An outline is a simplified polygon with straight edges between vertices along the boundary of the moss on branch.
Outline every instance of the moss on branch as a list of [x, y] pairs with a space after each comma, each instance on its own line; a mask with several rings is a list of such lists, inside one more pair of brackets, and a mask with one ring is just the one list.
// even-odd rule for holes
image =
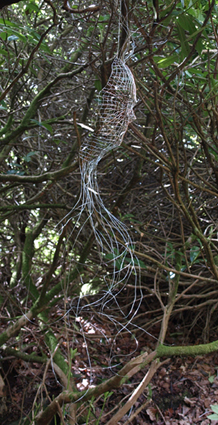
[[[44, 363], [48, 360], [46, 355], [42, 354], [42, 356], [40, 356], [34, 353], [28, 354], [12, 348], [11, 347], [7, 347], [4, 351], [4, 354], [18, 358], [23, 360], [26, 362], [31, 362]], [[0, 360], [4, 361], [4, 357], [3, 356]]]
[[218, 341], [206, 344], [202, 344], [194, 346], [179, 346], [175, 347], [162, 345], [159, 345], [155, 351], [146, 356], [146, 352], [129, 362], [120, 370], [119, 374], [116, 375], [93, 388], [80, 392], [79, 394], [71, 391], [64, 391], [55, 398], [46, 409], [37, 416], [36, 421], [36, 425], [46, 425], [57, 412], [58, 405], [62, 406], [64, 404], [75, 402], [80, 398], [84, 404], [84, 402], [114, 389], [120, 387], [128, 378], [130, 372], [130, 375], [132, 370], [135, 374], [139, 369], [144, 367], [158, 358], [165, 357], [170, 357], [176, 355], [180, 356], [185, 355], [193, 355], [191, 356], [207, 354], [218, 350]]
[[78, 167], [78, 162], [76, 162], [66, 167], [53, 172], [46, 172], [46, 173], [34, 176], [24, 176], [12, 174], [1, 174], [0, 177], [0, 182], [8, 182], [6, 181], [21, 183], [38, 183], [50, 180], [52, 181], [57, 180], [68, 175]]
[[191, 356], [204, 355], [209, 354], [213, 352], [218, 351], [218, 340], [213, 342], [205, 344], [201, 344], [192, 346], [173, 346], [159, 345], [156, 351], [157, 351], [157, 357], [162, 357], [183, 356]]

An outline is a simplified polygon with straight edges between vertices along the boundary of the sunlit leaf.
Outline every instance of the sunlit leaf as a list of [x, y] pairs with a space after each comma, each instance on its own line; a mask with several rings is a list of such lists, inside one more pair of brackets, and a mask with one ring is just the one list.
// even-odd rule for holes
[[165, 68], [171, 65], [176, 62], [177, 64], [179, 58], [177, 54], [173, 55], [172, 55], [168, 57], [161, 59], [158, 61], [158, 64], [160, 68]]
[[38, 6], [34, 3], [30, 3], [26, 6], [25, 11], [26, 12], [39, 12], [40, 10]]
[[12, 35], [8, 37], [8, 41], [14, 41], [19, 39], [20, 38], [16, 35]]
[[214, 420], [218, 420], [218, 414], [213, 414], [206, 416], [209, 418], [207, 419]]
[[16, 28], [20, 28], [20, 25], [16, 24], [15, 22], [11, 21], [1, 18], [0, 19], [0, 27], [2, 23], [4, 27], [5, 26], [10, 26]]
[[15, 30], [8, 29], [6, 30], [8, 37], [8, 41], [20, 39], [21, 41], [26, 42], [26, 36], [25, 36], [17, 31]]
[[212, 408], [213, 412], [218, 414], [218, 405], [211, 405], [211, 410]]

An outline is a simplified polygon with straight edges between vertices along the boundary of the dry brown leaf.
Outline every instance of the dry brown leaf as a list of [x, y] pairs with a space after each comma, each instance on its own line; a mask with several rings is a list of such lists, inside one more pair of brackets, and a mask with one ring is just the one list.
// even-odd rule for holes
[[185, 397], [184, 400], [185, 403], [190, 406], [194, 406], [196, 403], [196, 399], [191, 399], [187, 397]]
[[186, 416], [187, 416], [188, 412], [189, 414], [190, 408], [191, 407], [184, 405], [182, 408], [182, 413], [183, 417]]
[[154, 407], [148, 407], [150, 408], [146, 409], [146, 413], [147, 413], [150, 419], [150, 420], [154, 421], [156, 420], [156, 416], [158, 412], [158, 410]]

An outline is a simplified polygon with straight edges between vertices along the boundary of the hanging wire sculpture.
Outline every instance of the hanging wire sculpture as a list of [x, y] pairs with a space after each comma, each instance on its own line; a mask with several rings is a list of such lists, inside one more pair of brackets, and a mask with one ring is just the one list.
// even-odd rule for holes
[[111, 74], [106, 85], [99, 94], [98, 105], [98, 123], [95, 132], [84, 143], [80, 152], [80, 156], [83, 171], [84, 164], [88, 165], [88, 168], [96, 168], [98, 163], [108, 151], [119, 146], [122, 142], [128, 127], [128, 124], [136, 118], [133, 109], [136, 103], [136, 88], [133, 75], [129, 68], [124, 61], [116, 57], [112, 64]]
[[[123, 59], [116, 56], [112, 64], [110, 77], [106, 85], [99, 94], [97, 101], [97, 128], [86, 137], [80, 149], [79, 160], [81, 176], [81, 188], [79, 198], [73, 210], [74, 212], [79, 206], [79, 214], [75, 217], [76, 221], [74, 228], [77, 232], [76, 241], [87, 222], [89, 222], [98, 248], [100, 262], [107, 271], [104, 280], [104, 289], [96, 300], [90, 304], [81, 305], [80, 300], [73, 308], [75, 316], [82, 316], [82, 311], [91, 309], [98, 308], [98, 315], [105, 317], [116, 326], [117, 332], [113, 339], [112, 347], [120, 333], [125, 329], [128, 333], [132, 334], [129, 327], [140, 306], [142, 299], [142, 293], [140, 285], [140, 266], [138, 258], [134, 253], [134, 244], [126, 226], [105, 206], [100, 194], [97, 177], [97, 167], [100, 160], [110, 151], [120, 146], [130, 123], [136, 118], [133, 109], [136, 103], [136, 87], [133, 74]], [[134, 279], [134, 294], [129, 311], [123, 310], [118, 301], [118, 296], [125, 288], [129, 281], [130, 277]], [[82, 324], [80, 329], [83, 335], [91, 372], [92, 366]], [[87, 216], [84, 223], [82, 219], [82, 215], [85, 211]], [[122, 318], [117, 319], [118, 310]], [[90, 382], [92, 382], [92, 373], [90, 373]], [[139, 328], [134, 323], [132, 327]]]
[[[82, 311], [98, 307], [98, 314], [106, 317], [117, 327], [117, 334], [113, 337], [114, 342], [123, 329], [132, 334], [130, 327], [130, 322], [135, 328], [139, 327], [131, 321], [136, 315], [142, 300], [142, 294], [140, 282], [140, 263], [134, 252], [134, 243], [126, 225], [122, 222], [105, 206], [101, 196], [98, 184], [98, 175], [97, 170], [99, 162], [112, 150], [116, 149], [121, 145], [130, 123], [135, 120], [134, 107], [136, 103], [136, 87], [134, 77], [126, 62], [133, 53], [128, 54], [129, 45], [126, 41], [127, 48], [121, 47], [120, 52], [115, 58], [111, 66], [111, 73], [107, 83], [98, 95], [97, 102], [97, 122], [95, 130], [91, 129], [83, 142], [79, 152], [79, 161], [81, 177], [81, 187], [79, 199], [73, 209], [74, 215], [74, 229], [77, 235], [74, 244], [75, 244], [88, 221], [98, 249], [99, 259], [107, 273], [103, 276], [104, 282], [103, 292], [90, 304], [81, 305], [79, 298], [77, 305], [71, 307], [77, 317], [82, 315]], [[125, 288], [130, 278], [133, 279], [135, 291], [129, 310], [124, 309], [119, 305], [118, 296]], [[87, 354], [91, 368], [91, 362], [87, 345], [86, 343]], [[82, 218], [83, 213], [87, 213], [85, 222]], [[118, 310], [123, 319], [117, 319]], [[81, 325], [81, 331], [86, 342], [85, 334]], [[71, 221], [72, 214], [71, 210], [68, 221]], [[113, 310], [112, 305], [116, 307], [116, 315]], [[75, 216], [75, 210], [80, 211]]]
[[[107, 294], [122, 282], [126, 284], [130, 275], [134, 272], [136, 277], [135, 265], [137, 261], [133, 253], [133, 243], [125, 225], [112, 214], [105, 206], [100, 195], [97, 179], [97, 166], [100, 160], [111, 150], [118, 147], [122, 142], [129, 123], [135, 119], [135, 115], [133, 109], [136, 103], [136, 88], [134, 78], [132, 72], [122, 59], [116, 57], [112, 64], [111, 74], [107, 83], [100, 93], [98, 99], [98, 117], [96, 130], [85, 139], [80, 151], [80, 162], [82, 189], [82, 207], [86, 209], [91, 226], [94, 232], [96, 241], [101, 250], [101, 254], [104, 259], [105, 253], [110, 253], [112, 257], [113, 269], [113, 274], [110, 278], [110, 283], [108, 289]], [[119, 270], [116, 270], [116, 264], [119, 264]]]
[[[128, 326], [137, 312], [142, 298], [140, 286], [140, 266], [138, 258], [134, 253], [134, 244], [126, 226], [105, 206], [100, 194], [97, 176], [97, 167], [99, 162], [110, 151], [120, 146], [130, 123], [136, 118], [133, 109], [136, 103], [136, 87], [134, 77], [125, 60], [116, 56], [112, 64], [110, 76], [106, 85], [99, 94], [97, 100], [97, 123], [96, 128], [93, 132], [89, 132], [80, 149], [79, 156], [81, 179], [81, 187], [79, 199], [68, 217], [67, 224], [71, 219], [72, 213], [79, 209], [78, 215], [74, 215], [74, 227], [72, 232], [76, 231], [75, 245], [86, 224], [89, 222], [98, 248], [100, 262], [107, 271], [104, 280], [104, 289], [99, 298], [91, 304], [95, 307], [100, 306], [99, 314], [104, 315], [119, 327], [117, 335], [125, 328], [129, 333]], [[123, 291], [132, 275], [134, 281], [135, 291], [130, 310], [124, 313], [117, 300], [117, 295]], [[122, 324], [118, 322], [110, 308], [112, 302], [116, 305], [123, 317]], [[80, 299], [76, 307], [75, 316], [81, 315], [81, 310], [87, 309], [91, 305], [80, 306]], [[84, 223], [82, 216], [85, 211], [87, 216]], [[137, 301], [137, 287], [141, 295]]]

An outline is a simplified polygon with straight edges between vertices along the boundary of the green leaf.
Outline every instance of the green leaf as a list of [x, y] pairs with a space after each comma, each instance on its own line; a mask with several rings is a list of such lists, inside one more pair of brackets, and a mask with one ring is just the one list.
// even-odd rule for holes
[[53, 139], [53, 142], [58, 145], [59, 144], [63, 142], [64, 143], [61, 139]]
[[9, 52], [8, 52], [5, 50], [0, 48], [0, 54], [2, 54], [4, 56], [8, 56]]
[[158, 61], [158, 66], [161, 68], [165, 68], [171, 65], [175, 62], [179, 63], [178, 62], [179, 60], [179, 56], [177, 54], [173, 54], [175, 55], [172, 55], [168, 57], [161, 59]]
[[31, 157], [37, 154], [37, 152], [36, 151], [32, 151], [30, 152], [23, 158], [25, 162], [30, 162], [31, 161]]
[[70, 348], [70, 354], [71, 360], [74, 360], [77, 355], [79, 355], [78, 351], [77, 353], [77, 348], [74, 349]]
[[212, 405], [210, 406], [213, 411], [213, 412], [218, 414], [218, 405]]
[[141, 268], [146, 269], [147, 267], [145, 263], [143, 261], [139, 260], [138, 261], [138, 262]]
[[201, 73], [198, 69], [197, 71], [194, 67], [194, 69], [190, 69], [185, 71], [186, 76], [190, 78], [196, 79], [203, 82], [204, 83], [208, 82], [208, 76], [205, 77], [203, 72]]
[[46, 128], [52, 135], [53, 131], [53, 130], [51, 125], [43, 121], [44, 122], [40, 122], [34, 119], [31, 119], [30, 121], [38, 125], [38, 126]]
[[188, 43], [186, 39], [185, 31], [182, 27], [178, 21], [176, 25], [178, 31], [178, 35], [181, 45], [181, 60], [183, 61], [188, 55], [190, 51], [190, 49]]
[[110, 20], [110, 16], [111, 15], [107, 14], [103, 16], [99, 16], [99, 20], [97, 21], [102, 22], [108, 22], [109, 18]]
[[151, 400], [152, 398], [152, 388], [150, 382], [148, 385], [148, 400]]
[[0, 33], [0, 37], [5, 41], [7, 37], [7, 35], [6, 31], [1, 31]]
[[203, 24], [205, 18], [203, 13], [202, 12], [199, 8], [195, 9], [196, 8], [190, 8], [189, 10], [189, 14], [193, 16], [195, 18], [202, 24]]
[[[207, 40], [208, 38], [206, 35], [205, 31], [202, 31], [202, 28], [197, 28], [199, 27], [199, 23], [194, 19], [188, 13], [184, 13], [179, 16], [178, 21], [180, 25], [185, 31], [189, 32], [190, 36], [186, 38], [186, 40], [187, 42], [191, 40], [192, 40], [201, 30], [203, 35], [204, 32], [204, 37], [205, 35]], [[199, 55], [201, 53], [204, 46], [203, 45], [202, 38], [199, 38], [196, 45], [196, 49]]]
[[53, 130], [51, 125], [45, 122], [43, 122], [41, 123], [42, 127], [46, 128], [52, 135], [53, 131]]
[[141, 268], [146, 269], [147, 267], [145, 263], [144, 262], [133, 257], [134, 258], [126, 257], [125, 255], [121, 254], [116, 256], [116, 252], [113, 253], [109, 253], [105, 255], [105, 259], [110, 260], [115, 260], [115, 264], [117, 269], [120, 270], [126, 263], [128, 264], [132, 264], [132, 263], [136, 266], [140, 266]]
[[11, 40], [15, 40], [15, 36], [16, 37], [17, 37], [16, 39], [19, 39], [25, 43], [26, 41], [26, 36], [22, 34], [15, 30], [9, 29], [7, 29], [8, 40], [11, 41]]
[[192, 248], [191, 246], [190, 253], [190, 262], [193, 264], [198, 257], [199, 256], [200, 248], [199, 246], [193, 246]]
[[26, 6], [25, 11], [26, 13], [26, 11], [31, 12], [39, 12], [40, 10], [38, 6], [34, 3], [30, 3]]
[[208, 378], [208, 379], [211, 384], [215, 381], [214, 380], [215, 377], [213, 375]]
[[[51, 54], [52, 53], [48, 45], [44, 42], [43, 42], [40, 47], [40, 49], [46, 53]], [[52, 63], [50, 61], [47, 62]]]
[[9, 175], [13, 174], [14, 176], [14, 174], [17, 175], [23, 175], [26, 173], [24, 171], [14, 170], [8, 170], [6, 174], [10, 174]]
[[20, 38], [16, 35], [12, 35], [8, 37], [8, 41], [14, 41], [19, 39]]
[[40, 34], [36, 31], [34, 31], [36, 30], [32, 28], [28, 28], [29, 34], [30, 35], [31, 33], [31, 37], [32, 37], [38, 41], [40, 38]]
[[182, 13], [184, 14], [179, 15], [178, 20], [180, 26], [185, 30], [189, 32], [189, 34], [193, 34], [196, 30], [196, 25], [194, 23], [193, 17], [192, 19], [187, 13]]
[[102, 87], [102, 85], [100, 80], [95, 80], [95, 88], [99, 91], [101, 91]]
[[4, 101], [1, 101], [0, 106], [0, 110], [7, 110], [7, 107]]
[[5, 28], [5, 26], [9, 26], [17, 28], [20, 28], [20, 25], [17, 24], [12, 21], [10, 21], [0, 18], [0, 25], [1, 27], [1, 23]]
[[[33, 44], [34, 46], [40, 39], [40, 34], [35, 31], [36, 30], [30, 29], [28, 27], [28, 31], [27, 35], [29, 43]], [[39, 48], [40, 49], [45, 52], [50, 54], [51, 52], [51, 51], [45, 40], [43, 40]]]
[[208, 416], [207, 415], [208, 419], [213, 420], [218, 420], [218, 414], [212, 414]]

